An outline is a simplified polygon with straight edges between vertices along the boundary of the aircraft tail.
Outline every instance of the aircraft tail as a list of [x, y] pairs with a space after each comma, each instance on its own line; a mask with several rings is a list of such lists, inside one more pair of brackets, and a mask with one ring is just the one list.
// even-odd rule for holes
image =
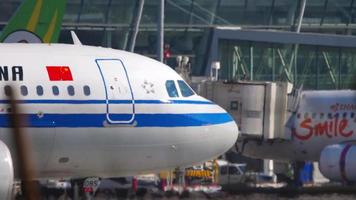
[[67, 0], [24, 0], [16, 12], [12, 17], [7, 25], [3, 30], [0, 36], [0, 42], [4, 42], [11, 43], [16, 42], [39, 43], [54, 43], [58, 42], [62, 21], [65, 10]]

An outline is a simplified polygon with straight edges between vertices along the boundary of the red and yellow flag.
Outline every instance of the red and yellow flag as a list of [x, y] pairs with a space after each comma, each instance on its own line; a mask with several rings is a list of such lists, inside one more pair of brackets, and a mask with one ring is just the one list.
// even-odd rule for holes
[[73, 81], [73, 79], [71, 71], [69, 67], [67, 66], [46, 66], [48, 74], [50, 81]]

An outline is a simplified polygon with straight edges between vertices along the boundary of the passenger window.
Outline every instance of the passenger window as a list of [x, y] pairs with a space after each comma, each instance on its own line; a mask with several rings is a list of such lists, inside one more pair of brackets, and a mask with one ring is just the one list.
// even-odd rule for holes
[[6, 96], [10, 96], [11, 95], [11, 91], [12, 91], [10, 86], [8, 85], [7, 84], [4, 88], [4, 91]]
[[324, 113], [320, 113], [320, 118], [323, 119], [324, 117]]
[[22, 85], [20, 88], [20, 91], [23, 96], [27, 96], [28, 94], [28, 90], [26, 86]]
[[75, 96], [73, 95], [75, 94], [74, 87], [71, 85], [67, 87], [68, 94], [71, 96]]
[[87, 85], [86, 85], [83, 87], [83, 91], [85, 96], [89, 96], [91, 92], [90, 91], [90, 87]]
[[331, 119], [333, 118], [331, 113], [328, 113], [328, 118]]
[[37, 95], [42, 96], [44, 92], [43, 91], [43, 87], [39, 85], [36, 87], [36, 91]]
[[59, 88], [56, 86], [52, 86], [52, 91], [55, 96], [58, 96], [59, 94]]
[[347, 112], [343, 113], [343, 118], [347, 118], [347, 113], [345, 113]]
[[304, 119], [307, 119], [309, 117], [309, 113], [304, 113]]
[[169, 96], [172, 97], [177, 97], [179, 96], [178, 93], [177, 89], [173, 80], [167, 80], [165, 86], [166, 84], [166, 89], [168, 93]]
[[351, 114], [351, 118], [354, 118], [354, 115], [356, 114], [352, 113]]
[[184, 97], [188, 97], [194, 95], [194, 93], [192, 89], [183, 81], [182, 80], [178, 80], [178, 84], [182, 95]]
[[312, 118], [315, 119], [317, 114], [316, 113], [312, 113]]

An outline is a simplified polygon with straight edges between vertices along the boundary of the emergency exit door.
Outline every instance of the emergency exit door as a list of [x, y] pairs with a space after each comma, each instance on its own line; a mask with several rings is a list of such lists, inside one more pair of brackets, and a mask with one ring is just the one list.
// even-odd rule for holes
[[97, 59], [96, 62], [99, 68], [104, 85], [105, 89], [106, 99], [106, 117], [108, 122], [112, 124], [129, 124], [133, 122], [135, 117], [135, 109], [134, 98], [128, 74], [123, 62], [118, 59]]

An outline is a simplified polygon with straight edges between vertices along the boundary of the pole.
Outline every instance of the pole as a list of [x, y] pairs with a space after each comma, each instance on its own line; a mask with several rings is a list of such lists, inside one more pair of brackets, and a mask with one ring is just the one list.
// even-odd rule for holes
[[135, 18], [132, 34], [130, 41], [129, 51], [132, 52], [134, 52], [135, 45], [137, 36], [139, 29], [140, 24], [143, 10], [144, 4], [144, 0], [139, 0], [139, 6], [138, 4], [137, 14]]
[[251, 43], [250, 50], [250, 78], [251, 82], [253, 79], [253, 75], [254, 71], [253, 73], [254, 69], [253, 56], [253, 47]]
[[158, 61], [163, 62], [163, 52], [164, 34], [164, 0], [160, 0], [159, 11], [158, 15], [157, 32], [157, 60], [160, 60]]
[[[306, 0], [299, 0], [301, 1], [300, 6], [300, 10], [298, 18], [298, 22], [296, 30], [296, 33], [300, 33], [300, 31], [304, 15], [305, 8], [306, 4]], [[288, 73], [291, 73], [293, 61], [297, 59], [298, 50], [299, 46], [298, 44], [295, 44], [293, 50], [291, 57], [291, 58], [289, 66]], [[297, 66], [295, 61], [294, 70], [294, 74], [295, 76], [296, 74]], [[296, 77], [294, 76], [293, 79], [293, 83], [296, 83]], [[291, 81], [290, 79], [289, 81]], [[288, 78], [288, 75], [287, 76]]]
[[304, 14], [306, 4], [306, 0], [301, 0], [300, 12], [299, 15], [298, 19], [298, 23], [296, 31], [298, 33], [300, 33], [301, 26]]

